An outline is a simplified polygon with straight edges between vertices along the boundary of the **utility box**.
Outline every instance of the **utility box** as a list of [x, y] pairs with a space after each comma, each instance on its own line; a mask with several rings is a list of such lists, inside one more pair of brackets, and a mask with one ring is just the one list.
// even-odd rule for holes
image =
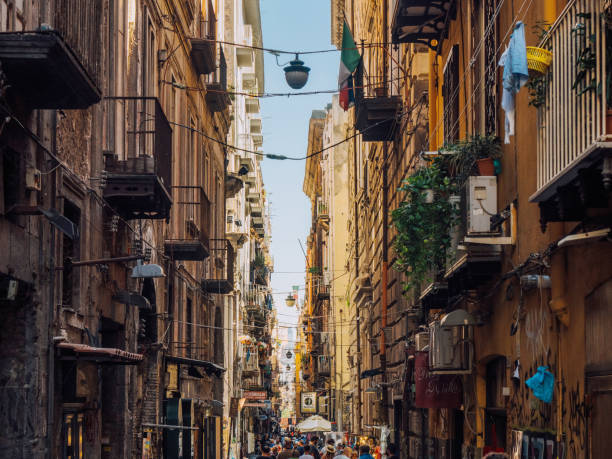
[[484, 235], [491, 236], [491, 228], [490, 217], [497, 214], [497, 176], [471, 176], [468, 178], [467, 197], [467, 202], [468, 206], [467, 213], [467, 236], [473, 236]]

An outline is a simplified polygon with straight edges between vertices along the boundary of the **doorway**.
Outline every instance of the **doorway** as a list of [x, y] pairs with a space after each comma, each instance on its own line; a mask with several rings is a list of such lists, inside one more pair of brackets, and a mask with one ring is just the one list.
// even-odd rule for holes
[[586, 371], [587, 397], [590, 407], [585, 411], [589, 417], [587, 426], [591, 433], [585, 438], [590, 438], [589, 447], [589, 457], [593, 459], [607, 457], [612, 449], [612, 436], [610, 435], [609, 418], [612, 411], [612, 349], [607, 344], [609, 331], [612, 327], [612, 278], [592, 292], [585, 300]]

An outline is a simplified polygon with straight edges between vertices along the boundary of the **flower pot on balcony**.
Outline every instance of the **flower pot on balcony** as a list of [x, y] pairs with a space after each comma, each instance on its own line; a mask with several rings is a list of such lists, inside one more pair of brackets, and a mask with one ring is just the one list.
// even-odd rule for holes
[[385, 88], [383, 87], [378, 87], [374, 89], [375, 95], [377, 97], [385, 97]]
[[607, 134], [612, 135], [612, 109], [607, 109], [606, 122], [606, 132]]
[[483, 158], [485, 159], [480, 159], [476, 161], [479, 173], [479, 175], [484, 176], [495, 176], [495, 169], [494, 162], [493, 158]]

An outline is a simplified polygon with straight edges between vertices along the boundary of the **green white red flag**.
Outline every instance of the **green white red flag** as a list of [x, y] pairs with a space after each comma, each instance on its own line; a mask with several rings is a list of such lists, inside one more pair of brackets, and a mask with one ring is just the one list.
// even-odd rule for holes
[[345, 20], [343, 27], [342, 47], [338, 81], [340, 93], [339, 101], [342, 108], [346, 111], [354, 100], [354, 95], [352, 74], [356, 70], [361, 58], [347, 23]]

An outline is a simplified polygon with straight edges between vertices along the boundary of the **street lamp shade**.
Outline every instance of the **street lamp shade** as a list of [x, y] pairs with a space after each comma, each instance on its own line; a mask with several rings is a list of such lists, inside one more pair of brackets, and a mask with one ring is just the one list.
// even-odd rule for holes
[[292, 295], [288, 295], [286, 299], [285, 300], [287, 306], [290, 307], [296, 306], [295, 305], [296, 301], [294, 297]]
[[305, 66], [304, 67], [304, 62], [299, 59], [298, 55], [296, 55], [296, 59], [291, 61], [289, 65], [284, 68], [287, 83], [291, 88], [296, 89], [300, 89], [304, 87], [308, 80], [310, 68]]

